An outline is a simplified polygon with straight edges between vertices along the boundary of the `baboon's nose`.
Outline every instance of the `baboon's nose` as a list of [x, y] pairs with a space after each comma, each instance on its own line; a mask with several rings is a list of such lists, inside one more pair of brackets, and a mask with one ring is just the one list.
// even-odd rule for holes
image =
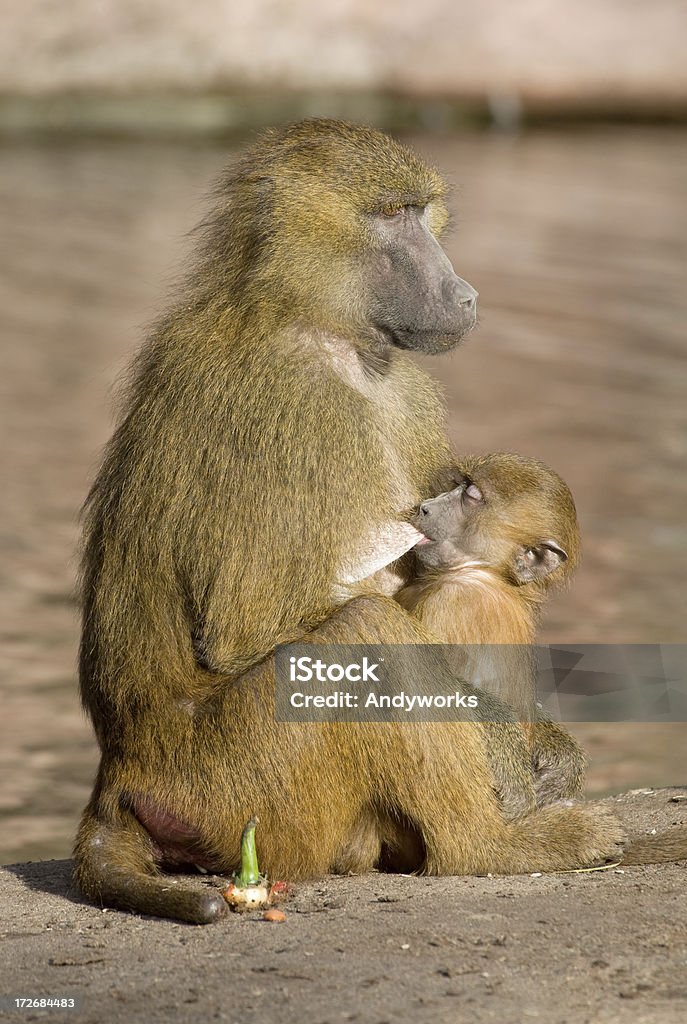
[[472, 312], [476, 306], [476, 302], [478, 297], [478, 292], [467, 282], [455, 275], [445, 285], [446, 298], [459, 306], [464, 313]]

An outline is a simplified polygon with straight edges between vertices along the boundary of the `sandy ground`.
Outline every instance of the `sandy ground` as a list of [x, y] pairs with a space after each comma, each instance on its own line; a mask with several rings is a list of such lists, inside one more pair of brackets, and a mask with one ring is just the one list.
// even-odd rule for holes
[[[687, 901], [685, 863], [544, 876], [496, 878], [432, 878], [375, 874], [322, 880], [300, 885], [285, 907], [287, 922], [270, 925], [258, 915], [230, 915], [215, 925], [198, 927], [97, 909], [81, 902], [72, 884], [69, 860], [16, 864], [0, 870], [0, 992], [7, 997], [75, 998], [75, 1010], [12, 1010], [6, 998], [3, 1006], [8, 1020], [77, 1020], [86, 1024], [204, 1020], [251, 1024], [363, 1022], [367, 1024], [469, 1022], [574, 1024], [680, 1024], [687, 1018]], [[687, 822], [687, 789], [638, 790], [611, 799], [632, 835]], [[213, 885], [218, 880], [194, 878], [192, 885]]]

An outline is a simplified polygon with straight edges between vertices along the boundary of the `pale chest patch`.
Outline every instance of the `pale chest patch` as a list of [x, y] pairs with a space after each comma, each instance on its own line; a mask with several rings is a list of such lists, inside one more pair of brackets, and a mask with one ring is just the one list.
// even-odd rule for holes
[[424, 536], [409, 523], [398, 521], [375, 526], [371, 525], [368, 533], [362, 540], [351, 560], [343, 563], [339, 576], [340, 582], [348, 584], [358, 582], [376, 574], [389, 566], [417, 544]]
[[364, 579], [373, 582], [376, 591], [393, 596], [406, 582], [393, 564], [418, 541], [421, 535], [400, 518], [424, 497], [418, 493], [406, 466], [408, 443], [400, 444], [408, 430], [409, 415], [404, 394], [405, 381], [392, 364], [386, 373], [375, 373], [366, 368], [356, 348], [348, 339], [337, 336], [319, 336], [316, 340], [320, 351], [326, 356], [328, 366], [345, 385], [371, 404], [374, 411], [373, 426], [378, 442], [378, 450], [388, 488], [388, 507], [399, 514], [399, 521], [383, 523], [371, 519], [343, 552], [335, 592], [342, 598], [347, 592], [347, 587]]

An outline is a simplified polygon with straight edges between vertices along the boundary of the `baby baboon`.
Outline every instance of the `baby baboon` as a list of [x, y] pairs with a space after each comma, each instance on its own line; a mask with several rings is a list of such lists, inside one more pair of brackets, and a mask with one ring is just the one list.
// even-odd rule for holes
[[[579, 559], [579, 531], [573, 498], [564, 480], [541, 463], [511, 453], [461, 459], [455, 469], [455, 488], [421, 504], [411, 524], [425, 535], [414, 549], [419, 570], [416, 579], [396, 595], [396, 599], [444, 643], [456, 645], [451, 662], [462, 677], [496, 694], [513, 707], [532, 735], [537, 717], [533, 644], [541, 605], [550, 588], [566, 583]], [[538, 721], [535, 729], [541, 740], [535, 753], [535, 784], [538, 804], [579, 793], [583, 785], [585, 754], [572, 736], [555, 723]], [[550, 735], [549, 757], [541, 742], [542, 735]]]
[[[456, 729], [449, 724], [279, 724], [274, 717], [274, 649], [278, 643], [426, 643], [432, 636], [390, 596], [362, 596], [335, 609], [332, 596], [337, 570], [359, 549], [370, 528], [394, 521], [434, 492], [451, 462], [437, 389], [406, 353], [451, 350], [476, 321], [476, 291], [456, 275], [438, 240], [445, 223], [444, 184], [417, 156], [378, 131], [330, 120], [310, 120], [265, 133], [223, 180], [199, 258], [173, 309], [158, 323], [136, 363], [123, 415], [87, 501], [82, 578], [81, 692], [101, 747], [101, 764], [76, 842], [76, 878], [87, 896], [106, 905], [197, 922], [211, 921], [224, 911], [222, 897], [165, 884], [158, 867], [195, 864], [223, 872], [237, 868], [241, 832], [248, 818], [260, 816], [259, 862], [272, 877], [302, 878], [340, 867], [366, 871], [379, 855], [379, 835], [389, 820], [412, 822], [426, 871], [442, 874], [567, 869], [615, 855], [622, 832], [615, 818], [600, 807], [552, 805], [509, 823], [492, 789], [493, 765], [526, 791], [532, 784], [528, 747], [509, 707], [485, 691], [480, 698], [481, 715], [512, 725], [485, 745], [483, 727]], [[458, 682], [446, 669], [425, 682], [450, 689]]]

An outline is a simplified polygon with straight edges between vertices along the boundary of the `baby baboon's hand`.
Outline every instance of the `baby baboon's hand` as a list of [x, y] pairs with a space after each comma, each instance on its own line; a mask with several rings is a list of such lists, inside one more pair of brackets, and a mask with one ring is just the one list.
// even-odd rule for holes
[[536, 805], [535, 782], [526, 735], [519, 724], [504, 722], [484, 722], [486, 745], [493, 778], [493, 787], [499, 799], [504, 817], [508, 820], [516, 819], [532, 810]]
[[546, 719], [541, 719], [529, 727], [532, 747], [532, 761], [537, 805], [542, 806], [561, 799], [574, 798], [582, 793], [588, 759], [582, 748], [575, 738], [557, 723]]

